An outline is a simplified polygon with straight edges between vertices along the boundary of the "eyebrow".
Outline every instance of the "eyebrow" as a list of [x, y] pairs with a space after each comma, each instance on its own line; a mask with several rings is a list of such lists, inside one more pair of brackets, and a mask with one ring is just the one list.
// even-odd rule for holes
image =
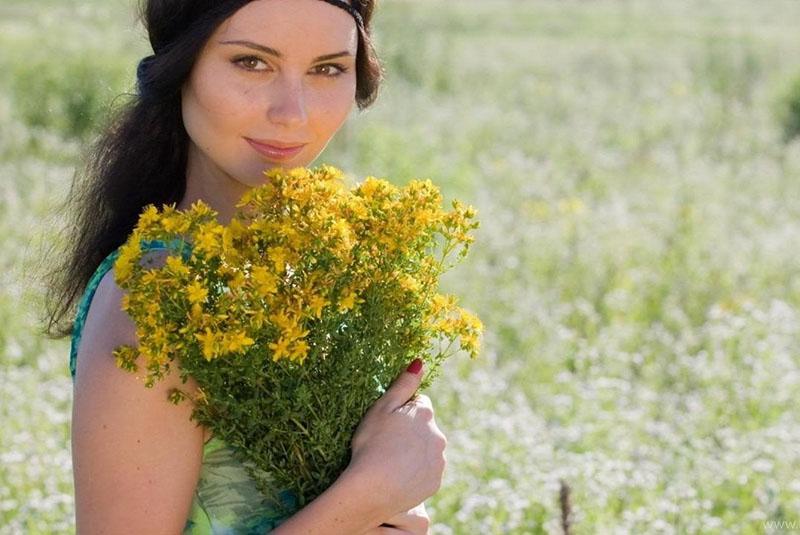
[[[220, 44], [238, 45], [260, 51], [278, 58], [283, 58], [282, 54], [274, 48], [249, 41], [243, 40], [230, 40], [228, 41], [219, 41]], [[312, 61], [316, 62], [323, 61], [345, 56], [353, 56], [349, 51], [340, 51], [340, 52], [319, 56]]]

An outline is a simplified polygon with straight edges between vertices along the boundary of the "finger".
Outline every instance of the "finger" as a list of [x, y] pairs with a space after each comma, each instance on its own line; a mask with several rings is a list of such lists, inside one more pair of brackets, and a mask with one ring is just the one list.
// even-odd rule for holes
[[422, 377], [422, 359], [415, 359], [407, 369], [399, 375], [382, 396], [383, 403], [387, 404], [390, 412], [406, 403], [415, 393], [421, 383]]

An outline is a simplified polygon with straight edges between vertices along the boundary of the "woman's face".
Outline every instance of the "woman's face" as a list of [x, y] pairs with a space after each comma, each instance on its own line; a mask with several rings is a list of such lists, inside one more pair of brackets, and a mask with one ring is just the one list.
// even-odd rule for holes
[[182, 92], [182, 109], [184, 124], [191, 140], [187, 173], [189, 179], [212, 180], [219, 186], [227, 182], [233, 189], [256, 186], [264, 182], [263, 171], [273, 167], [307, 166], [316, 158], [346, 119], [354, 103], [356, 84], [355, 64], [358, 34], [354, 18], [344, 10], [319, 0], [255, 0], [245, 5], [217, 28], [199, 55]]

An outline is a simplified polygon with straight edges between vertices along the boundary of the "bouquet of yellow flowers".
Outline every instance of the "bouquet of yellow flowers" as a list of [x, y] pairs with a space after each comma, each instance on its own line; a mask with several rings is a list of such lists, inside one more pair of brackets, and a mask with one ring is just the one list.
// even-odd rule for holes
[[[115, 264], [116, 281], [126, 292], [122, 305], [137, 325], [138, 347], [122, 346], [114, 350], [118, 367], [137, 372], [140, 357], [146, 369], [145, 384], [151, 386], [166, 375], [175, 361], [184, 380], [191, 375], [200, 387], [196, 394], [174, 389], [170, 395], [175, 404], [189, 397], [194, 403], [193, 419], [210, 428], [255, 467], [251, 473], [266, 495], [269, 482], [259, 479], [262, 470], [296, 495], [300, 506], [314, 498], [332, 483], [349, 462], [350, 440], [363, 415], [410, 360], [422, 356], [428, 370], [421, 387], [429, 385], [455, 341], [473, 358], [477, 355], [482, 324], [476, 316], [457, 306], [455, 297], [437, 293], [439, 275], [451, 267], [450, 257], [463, 258], [474, 238], [468, 232], [478, 226], [473, 208], [453, 200], [451, 212], [442, 210], [440, 191], [429, 181], [414, 180], [402, 189], [370, 176], [353, 188], [346, 187], [340, 170], [324, 165], [316, 168], [274, 169], [266, 172], [266, 183], [244, 194], [229, 225], [220, 224], [214, 211], [200, 201], [187, 210], [146, 207], [128, 241], [121, 248]], [[148, 240], [160, 240], [172, 246], [164, 261], [156, 261], [141, 245]]]

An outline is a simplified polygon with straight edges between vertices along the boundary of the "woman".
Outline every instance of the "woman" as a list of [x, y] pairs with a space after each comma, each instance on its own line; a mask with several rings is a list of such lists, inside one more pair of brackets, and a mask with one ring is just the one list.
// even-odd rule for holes
[[176, 202], [181, 209], [201, 198], [219, 212], [221, 222], [230, 221], [236, 200], [248, 189], [262, 183], [264, 168], [306, 166], [316, 158], [349, 115], [354, 101], [363, 109], [375, 99], [381, 72], [370, 42], [369, 26], [375, 0], [215, 0], [147, 0], [142, 16], [155, 54], [139, 64], [139, 95], [121, 112], [98, 145], [88, 167], [86, 184], [71, 195], [77, 214], [68, 257], [55, 288], [49, 328], [56, 330], [83, 293], [74, 324], [72, 366], [74, 375], [73, 446], [77, 533], [266, 533], [426, 533], [428, 520], [421, 502], [440, 488], [446, 440], [435, 424], [429, 399], [414, 394], [421, 378], [421, 361], [416, 360], [373, 406], [361, 422], [352, 443], [352, 460], [346, 471], [325, 493], [289, 518], [280, 518], [264, 503], [227, 446], [215, 441], [209, 431], [190, 421], [191, 406], [168, 404], [167, 392], [180, 383], [177, 372], [148, 390], [134, 376], [117, 368], [110, 352], [117, 346], [136, 343], [135, 326], [120, 306], [123, 293], [114, 281], [109, 255], [125, 241], [144, 205]]

